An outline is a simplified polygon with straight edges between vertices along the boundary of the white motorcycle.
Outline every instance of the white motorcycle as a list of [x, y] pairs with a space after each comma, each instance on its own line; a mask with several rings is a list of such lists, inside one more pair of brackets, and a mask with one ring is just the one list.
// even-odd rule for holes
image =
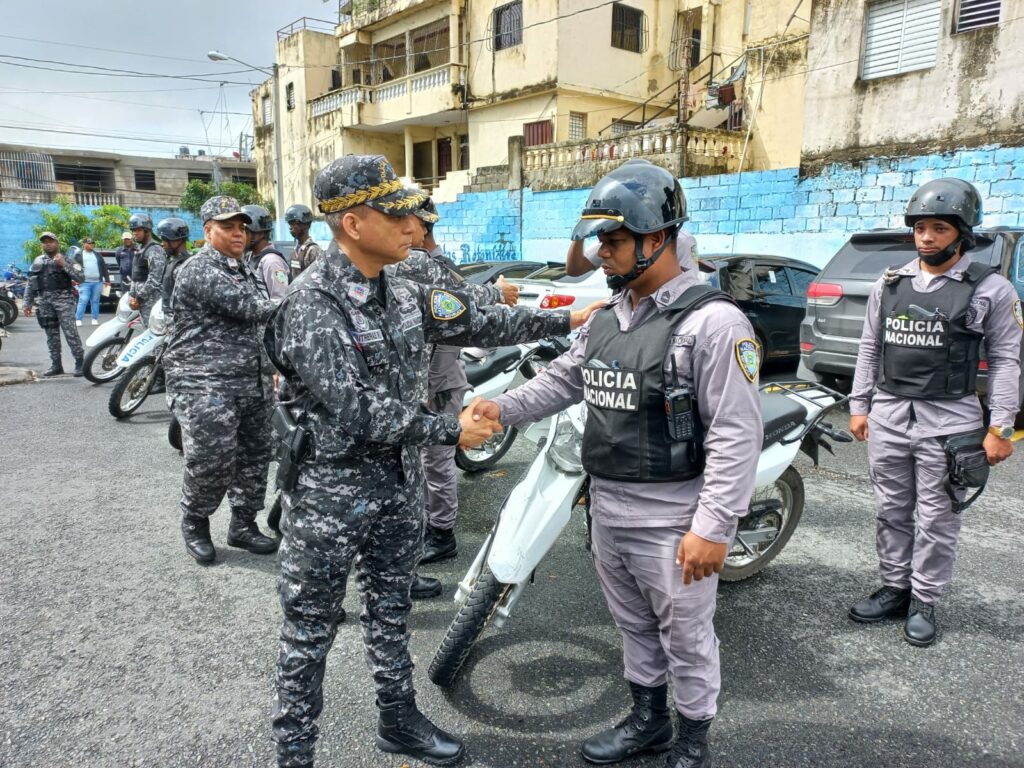
[[[489, 349], [473, 348], [464, 348], [460, 354], [465, 366], [467, 379], [471, 388], [464, 397], [464, 407], [469, 405], [474, 398], [492, 399], [510, 388], [536, 376], [538, 372], [568, 348], [568, 341], [562, 337], [535, 342]], [[456, 448], [455, 464], [465, 472], [476, 472], [491, 469], [508, 451], [518, 436], [517, 428], [511, 427], [495, 435], [480, 446], [472, 449]]]
[[133, 336], [143, 325], [139, 311], [131, 308], [129, 295], [126, 293], [120, 297], [114, 318], [105, 322], [93, 331], [85, 342], [86, 352], [84, 358], [84, 375], [87, 380], [96, 384], [106, 383], [122, 375], [126, 369], [117, 365], [117, 361], [129, 344]]
[[[439, 686], [451, 686], [487, 623], [499, 628], [503, 626], [539, 564], [564, 529], [576, 505], [588, 506], [589, 479], [582, 466], [581, 453], [586, 407], [582, 402], [523, 431], [529, 439], [536, 439], [542, 448], [522, 481], [512, 490], [499, 512], [497, 521], [454, 596], [460, 607], [429, 667], [429, 678]], [[747, 514], [740, 521], [720, 578], [725, 581], [738, 581], [749, 578], [766, 567], [786, 545], [798, 525], [804, 506], [803, 480], [792, 462], [801, 449], [817, 464], [820, 447], [832, 453], [827, 437], [839, 442], [851, 442], [852, 436], [821, 421], [825, 415], [848, 399], [825, 386], [794, 382], [762, 385], [761, 394], [764, 440], [757, 468], [754, 493]]]
[[162, 307], [162, 300], [157, 300], [151, 312], [147, 330], [126, 346], [117, 360], [116, 365], [124, 374], [116, 384], [111, 394], [108, 405], [110, 414], [118, 419], [126, 418], [138, 409], [154, 388], [154, 384], [162, 373], [161, 358], [165, 347], [167, 326]]

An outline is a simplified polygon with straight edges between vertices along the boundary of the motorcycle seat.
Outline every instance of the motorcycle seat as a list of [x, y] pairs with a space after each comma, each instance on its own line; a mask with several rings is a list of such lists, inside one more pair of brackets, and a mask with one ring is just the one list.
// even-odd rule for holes
[[783, 393], [760, 392], [764, 437], [762, 450], [772, 444], [777, 442], [784, 436], [803, 423], [807, 413], [805, 407]]
[[491, 355], [479, 362], [466, 362], [466, 373], [469, 384], [474, 388], [486, 381], [507, 368], [521, 356], [520, 349], [516, 346], [498, 347]]

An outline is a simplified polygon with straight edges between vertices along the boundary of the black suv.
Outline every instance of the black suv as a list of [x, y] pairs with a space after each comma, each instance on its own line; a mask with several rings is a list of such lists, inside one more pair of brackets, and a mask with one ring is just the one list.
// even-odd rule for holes
[[[853, 377], [867, 302], [872, 287], [888, 266], [903, 266], [917, 257], [912, 233], [906, 229], [894, 230], [877, 230], [855, 234], [844, 244], [809, 287], [806, 314], [800, 326], [800, 362], [798, 373], [799, 378], [849, 387]], [[1013, 284], [1020, 296], [1024, 292], [1024, 228], [976, 229], [977, 247], [968, 252], [972, 260], [998, 267], [1001, 274]], [[987, 392], [984, 361], [978, 380], [979, 394]]]

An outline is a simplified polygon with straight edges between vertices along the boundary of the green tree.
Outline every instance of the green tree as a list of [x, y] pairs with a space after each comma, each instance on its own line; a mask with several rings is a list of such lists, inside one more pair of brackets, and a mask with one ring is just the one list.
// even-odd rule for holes
[[115, 205], [104, 205], [94, 210], [92, 214], [91, 235], [98, 248], [115, 248], [121, 245], [121, 234], [128, 229], [128, 224], [131, 212], [126, 207]]
[[[201, 207], [205, 201], [217, 194], [213, 183], [198, 180], [193, 180], [188, 183], [179, 204], [179, 208], [199, 216]], [[223, 182], [219, 194], [233, 197], [243, 205], [256, 204], [267, 208], [274, 216], [274, 208], [272, 203], [261, 197], [257, 189], [253, 186], [245, 183], [233, 182]]]
[[91, 216], [75, 206], [66, 198], [58, 197], [56, 201], [57, 211], [42, 210], [42, 223], [33, 226], [34, 239], [25, 241], [23, 248], [25, 260], [30, 262], [43, 251], [37, 237], [44, 231], [50, 231], [57, 235], [61, 248], [65, 250], [74, 245], [78, 245], [85, 236], [92, 237], [98, 248], [113, 248], [120, 244], [120, 233], [127, 228], [130, 212], [122, 206], [110, 205], [101, 206], [93, 211]]

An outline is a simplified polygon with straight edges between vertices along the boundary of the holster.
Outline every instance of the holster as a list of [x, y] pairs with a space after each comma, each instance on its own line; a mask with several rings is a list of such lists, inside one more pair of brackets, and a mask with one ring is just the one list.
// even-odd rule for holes
[[[944, 488], [951, 500], [953, 512], [958, 514], [969, 507], [982, 493], [989, 478], [990, 468], [983, 444], [987, 432], [984, 428], [971, 432], [953, 436], [946, 439], [944, 446], [947, 462], [947, 473], [943, 481]], [[978, 489], [965, 501], [960, 501], [956, 492], [966, 488]]]
[[295, 489], [301, 464], [308, 456], [311, 450], [311, 436], [304, 426], [299, 425], [292, 416], [288, 408], [282, 404], [275, 406], [272, 416], [271, 423], [274, 434], [278, 442], [275, 457], [278, 463], [275, 479], [276, 489], [291, 492]]

